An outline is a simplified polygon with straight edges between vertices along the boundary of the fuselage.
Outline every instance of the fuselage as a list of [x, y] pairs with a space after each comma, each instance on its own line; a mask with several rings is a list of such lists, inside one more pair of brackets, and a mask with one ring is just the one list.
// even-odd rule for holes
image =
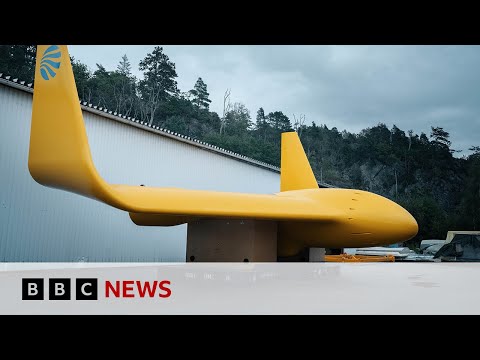
[[[269, 195], [217, 192], [179, 189], [146, 188], [136, 191], [135, 201], [140, 201], [143, 197], [138, 195], [141, 193], [154, 204], [166, 210], [161, 214], [142, 207], [142, 213], [130, 213], [132, 219], [137, 225], [165, 226], [191, 222], [202, 218], [233, 219], [252, 219], [278, 222], [278, 252], [280, 256], [288, 256], [296, 254], [305, 247], [326, 247], [331, 248], [362, 247], [391, 244], [408, 240], [415, 236], [418, 230], [417, 222], [409, 212], [395, 202], [376, 194], [360, 190], [328, 188], [287, 191]], [[186, 202], [199, 205], [186, 211], [182, 204]], [[136, 203], [132, 197], [131, 205]]]

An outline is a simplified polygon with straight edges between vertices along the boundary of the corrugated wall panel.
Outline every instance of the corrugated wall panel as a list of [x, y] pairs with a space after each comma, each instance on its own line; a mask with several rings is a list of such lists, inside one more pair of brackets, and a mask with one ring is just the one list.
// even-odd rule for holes
[[[41, 186], [34, 181], [28, 172], [28, 153], [32, 98], [31, 94], [0, 84], [0, 261], [184, 261], [185, 253], [186, 225], [166, 228], [154, 227], [138, 227], [130, 221], [127, 213], [78, 195]], [[197, 189], [262, 193], [271, 193], [279, 190], [279, 174], [194, 146], [190, 145], [94, 114], [84, 111], [84, 117], [93, 158], [98, 171], [108, 182]]]

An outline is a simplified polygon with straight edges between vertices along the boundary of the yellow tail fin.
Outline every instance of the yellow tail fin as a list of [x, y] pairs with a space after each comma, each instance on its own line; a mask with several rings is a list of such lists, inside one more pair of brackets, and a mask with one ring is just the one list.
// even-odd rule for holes
[[37, 50], [33, 99], [29, 154], [28, 165], [31, 176], [40, 184], [73, 192], [98, 199], [104, 198], [104, 183], [95, 170], [91, 156], [86, 132], [67, 46], [63, 45], [38, 45]]
[[318, 188], [318, 184], [317, 182], [297, 133], [295, 132], [282, 133], [281, 146], [281, 192], [285, 191]]

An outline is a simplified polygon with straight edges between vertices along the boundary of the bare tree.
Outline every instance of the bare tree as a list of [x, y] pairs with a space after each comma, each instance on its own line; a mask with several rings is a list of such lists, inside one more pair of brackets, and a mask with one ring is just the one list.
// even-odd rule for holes
[[144, 120], [147, 119], [149, 112], [148, 104], [144, 101], [141, 100], [139, 103], [140, 117], [140, 119]]
[[395, 199], [399, 198], [398, 197], [398, 182], [397, 171], [396, 167], [394, 167], [395, 183]]
[[293, 114], [294, 122], [293, 126], [294, 130], [298, 133], [299, 137], [301, 137], [301, 133], [303, 128], [303, 126], [305, 123], [305, 115], [303, 114], [300, 115], [298, 119], [296, 118], [295, 114]]
[[227, 88], [224, 94], [223, 107], [223, 114], [221, 119], [220, 134], [221, 136], [223, 132], [224, 134], [226, 121], [226, 116], [230, 110], [231, 108], [230, 97], [231, 91], [232, 90]]
[[408, 130], [408, 139], [409, 145], [408, 150], [410, 151], [412, 143], [413, 134], [413, 130]]
[[116, 104], [116, 111], [126, 116], [129, 116], [133, 108], [136, 95], [136, 91], [135, 87], [136, 79], [132, 76], [129, 77], [123, 76], [119, 79], [113, 83], [113, 92], [114, 100]]

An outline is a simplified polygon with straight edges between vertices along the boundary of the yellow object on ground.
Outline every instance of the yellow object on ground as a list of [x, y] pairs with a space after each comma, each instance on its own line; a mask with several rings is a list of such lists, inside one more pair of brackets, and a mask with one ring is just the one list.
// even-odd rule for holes
[[217, 219], [248, 219], [278, 221], [278, 256], [293, 256], [306, 247], [320, 247], [339, 248], [376, 246], [406, 241], [416, 235], [418, 228], [416, 221], [406, 210], [391, 200], [369, 192], [350, 189], [319, 189], [300, 140], [296, 132], [282, 133], [281, 192], [273, 194], [257, 194], [191, 190], [185, 189], [109, 184], [97, 172], [92, 159], [67, 46], [63, 45], [38, 45], [37, 50], [28, 168], [32, 177], [40, 184], [72, 192], [95, 199], [122, 210], [128, 211], [133, 222], [138, 225], [155, 226], [172, 226], [204, 218]]
[[395, 262], [395, 257], [392, 255], [379, 256], [369, 255], [353, 255], [344, 253], [339, 255], [325, 255], [325, 261], [328, 262]]

